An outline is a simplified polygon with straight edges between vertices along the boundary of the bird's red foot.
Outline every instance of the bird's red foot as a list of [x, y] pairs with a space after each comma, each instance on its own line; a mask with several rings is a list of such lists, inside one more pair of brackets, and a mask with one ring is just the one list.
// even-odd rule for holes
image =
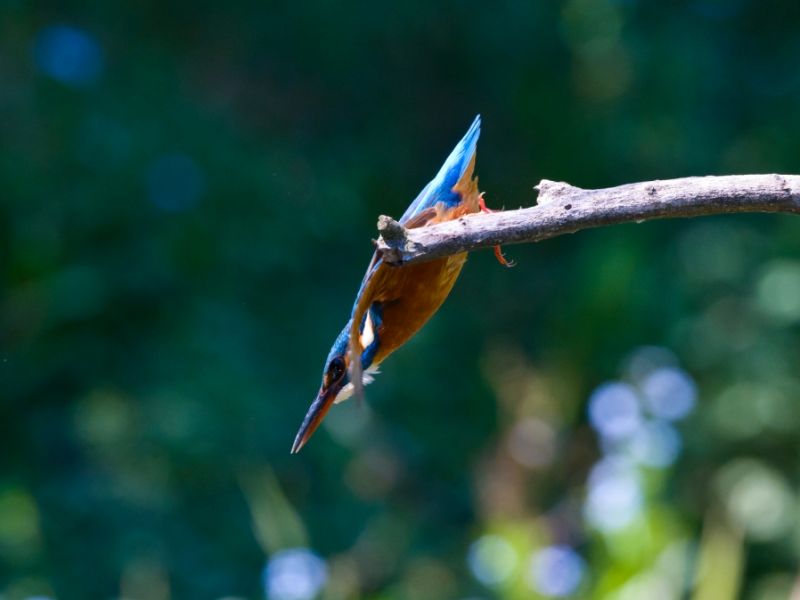
[[[494, 247], [494, 254], [499, 263], [504, 266], [510, 268], [516, 264], [513, 260], [509, 261], [503, 254], [501, 246], [499, 245]], [[484, 197], [484, 193], [479, 194], [479, 207], [482, 213], [492, 213], [497, 211], [488, 208], [485, 203]]]

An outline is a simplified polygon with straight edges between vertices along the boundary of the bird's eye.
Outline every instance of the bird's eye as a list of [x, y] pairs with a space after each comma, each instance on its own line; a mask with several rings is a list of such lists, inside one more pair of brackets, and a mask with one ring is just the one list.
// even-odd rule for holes
[[330, 377], [334, 382], [340, 379], [344, 373], [345, 369], [344, 361], [340, 358], [336, 356], [331, 362], [329, 366], [328, 371]]

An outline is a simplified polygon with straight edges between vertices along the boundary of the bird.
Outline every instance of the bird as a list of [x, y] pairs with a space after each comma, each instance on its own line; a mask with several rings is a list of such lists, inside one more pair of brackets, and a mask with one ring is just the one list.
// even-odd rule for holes
[[[325, 361], [320, 389], [309, 408], [295, 437], [291, 451], [294, 455], [305, 445], [332, 406], [355, 394], [360, 398], [363, 385], [372, 382], [380, 364], [418, 332], [440, 307], [451, 291], [467, 259], [465, 252], [425, 262], [396, 266], [385, 263], [379, 250], [373, 255], [356, 296], [349, 320], [335, 340]], [[480, 135], [481, 117], [477, 115], [466, 133], [446, 159], [436, 175], [422, 190], [398, 221], [407, 229], [429, 226], [479, 212], [494, 212], [487, 208], [474, 175], [477, 144]], [[510, 267], [513, 263], [505, 259], [498, 245], [494, 253], [500, 263]]]

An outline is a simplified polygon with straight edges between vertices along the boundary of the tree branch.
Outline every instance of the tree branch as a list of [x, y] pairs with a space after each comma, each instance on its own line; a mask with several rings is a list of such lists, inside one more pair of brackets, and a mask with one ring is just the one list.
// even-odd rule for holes
[[380, 216], [378, 226], [381, 236], [375, 246], [383, 252], [385, 261], [392, 264], [409, 264], [490, 246], [535, 242], [561, 235], [595, 227], [665, 218], [692, 217], [717, 214], [751, 212], [800, 214], [800, 176], [771, 174], [695, 177], [628, 184], [611, 188], [592, 190], [578, 188], [565, 183], [542, 180], [536, 188], [539, 193], [537, 206], [485, 214], [478, 213], [440, 224], [407, 230], [390, 217]]

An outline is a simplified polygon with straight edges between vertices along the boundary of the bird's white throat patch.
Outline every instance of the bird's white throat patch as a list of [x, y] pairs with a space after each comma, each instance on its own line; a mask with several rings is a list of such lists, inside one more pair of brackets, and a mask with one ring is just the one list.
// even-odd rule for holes
[[[353, 383], [349, 381], [339, 392], [334, 400], [334, 404], [337, 404], [346, 400], [352, 396], [354, 389]], [[371, 366], [362, 373], [362, 381], [365, 386], [372, 382], [374, 380], [374, 376], [379, 373], [378, 366]]]

